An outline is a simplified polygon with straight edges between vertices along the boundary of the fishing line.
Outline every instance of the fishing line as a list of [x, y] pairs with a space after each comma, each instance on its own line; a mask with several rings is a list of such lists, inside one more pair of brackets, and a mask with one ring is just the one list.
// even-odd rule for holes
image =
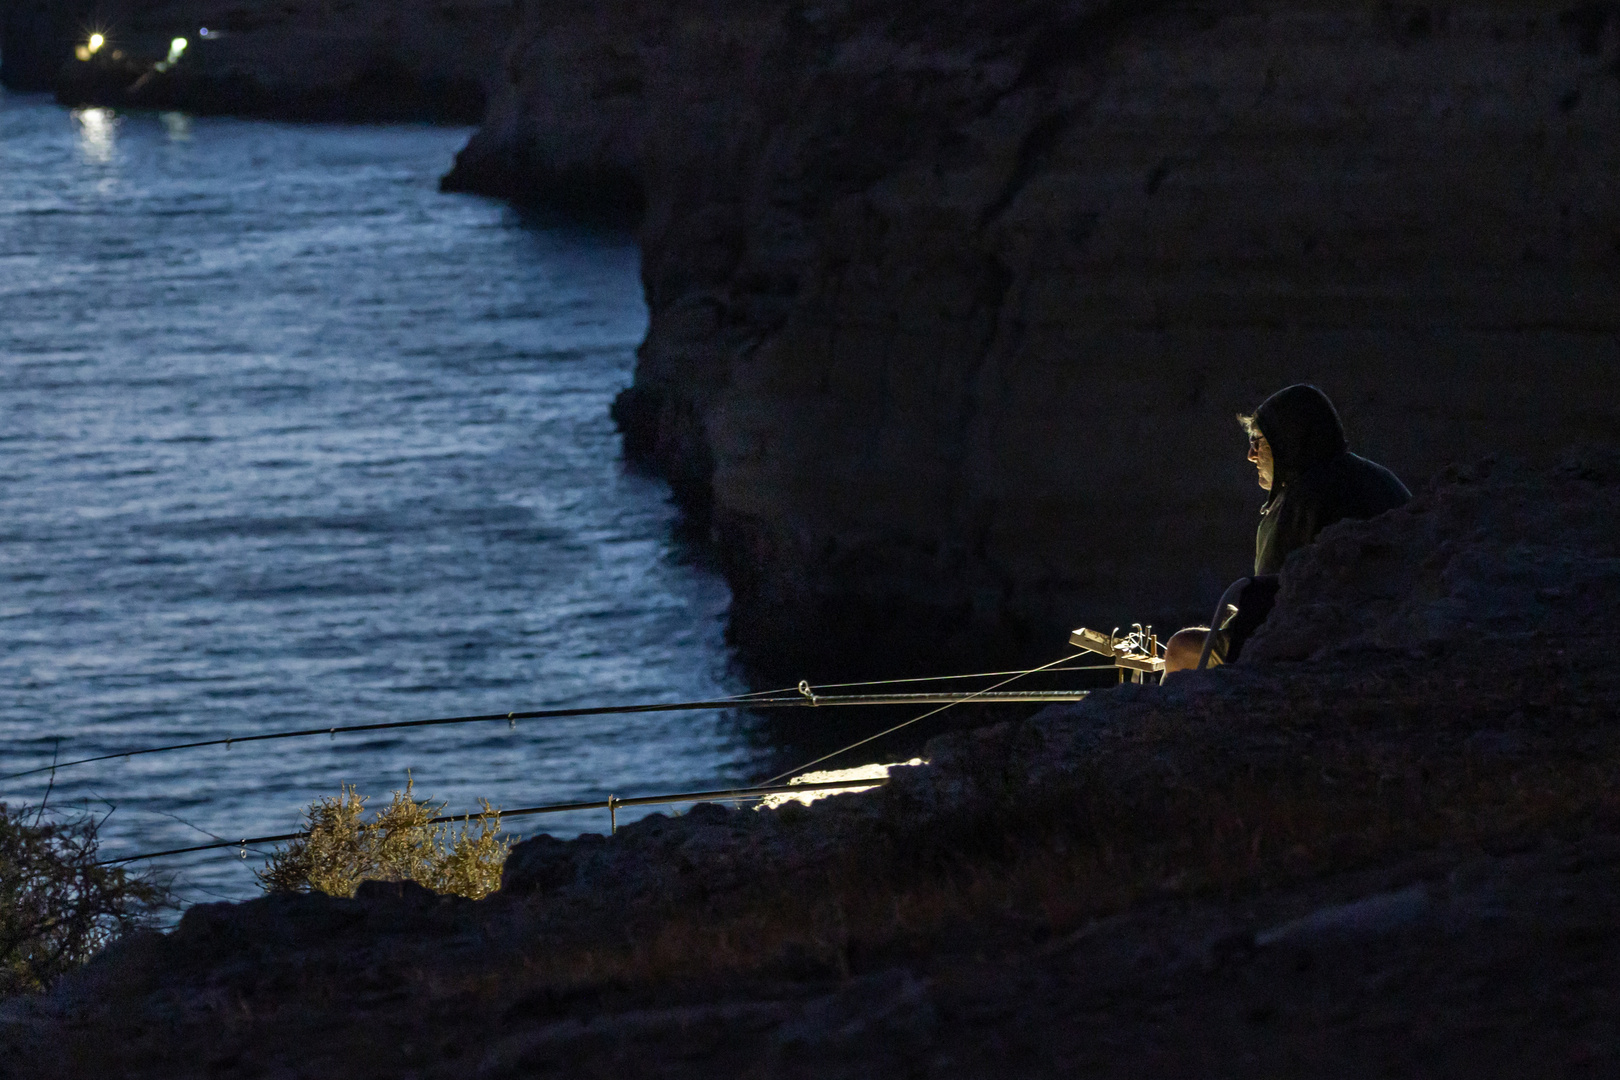
[[[1117, 671], [1117, 664], [1095, 664], [1064, 667], [1051, 667], [1021, 671], [1001, 671], [967, 674], [916, 677], [816, 685], [810, 688], [816, 691], [933, 682], [987, 678], [1003, 676], [1030, 674], [1041, 671], [1053, 673], [1096, 671]], [[743, 697], [785, 695], [796, 692], [796, 686], [778, 690], [758, 692], [754, 695], [743, 695]]]
[[1015, 673], [1009, 678], [988, 688], [965, 695], [959, 700], [949, 702], [937, 708], [811, 761], [767, 780], [764, 784], [769, 785], [787, 777], [803, 772], [813, 766], [938, 714], [952, 707], [981, 697], [1026, 676], [1049, 670], [1082, 656], [1083, 652], [1067, 656], [1037, 668]]

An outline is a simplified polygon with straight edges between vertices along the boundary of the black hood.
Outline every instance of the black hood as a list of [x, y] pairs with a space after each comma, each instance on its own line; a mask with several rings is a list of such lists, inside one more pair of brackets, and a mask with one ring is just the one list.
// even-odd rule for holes
[[1274, 461], [1274, 477], [1279, 487], [1297, 478], [1310, 469], [1345, 452], [1348, 446], [1342, 423], [1332, 403], [1320, 389], [1308, 384], [1295, 384], [1273, 394], [1255, 412], [1255, 423], [1271, 447]]

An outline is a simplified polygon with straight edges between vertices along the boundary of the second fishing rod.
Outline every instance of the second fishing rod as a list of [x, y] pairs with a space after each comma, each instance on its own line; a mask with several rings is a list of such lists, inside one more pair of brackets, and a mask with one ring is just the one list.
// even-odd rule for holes
[[[547, 709], [317, 727], [265, 733], [216, 737], [173, 744], [134, 748], [69, 760], [0, 776], [0, 781], [58, 772], [93, 763], [163, 753], [264, 742], [370, 732], [505, 721], [515, 727], [516, 722], [593, 716], [736, 709], [764, 709], [955, 704], [969, 701], [986, 704], [1054, 703], [1082, 701], [1091, 691], [1077, 690], [942, 692], [899, 692], [858, 694], [824, 694], [803, 681], [796, 690], [693, 701]], [[916, 680], [892, 680], [896, 684]], [[865, 685], [888, 685], [882, 682]]]

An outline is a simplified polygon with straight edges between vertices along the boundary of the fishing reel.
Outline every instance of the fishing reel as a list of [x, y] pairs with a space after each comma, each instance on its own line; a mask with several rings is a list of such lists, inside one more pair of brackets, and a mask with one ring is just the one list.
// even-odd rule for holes
[[1133, 623], [1132, 631], [1122, 636], [1117, 628], [1107, 634], [1082, 627], [1071, 632], [1069, 644], [1109, 658], [1119, 670], [1120, 682], [1143, 683], [1145, 674], [1156, 674], [1162, 678], [1166, 664], [1158, 638], [1151, 627]]

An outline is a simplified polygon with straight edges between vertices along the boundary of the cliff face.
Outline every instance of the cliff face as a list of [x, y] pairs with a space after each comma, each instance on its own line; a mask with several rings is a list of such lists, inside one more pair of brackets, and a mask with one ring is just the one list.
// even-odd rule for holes
[[[169, 0], [154, 4], [122, 0], [0, 0], [0, 48], [5, 86], [22, 90], [54, 90], [63, 102], [318, 119], [428, 119], [477, 123], [498, 76], [499, 58], [516, 20], [511, 0], [406, 0], [366, 4], [351, 0]], [[145, 76], [177, 35], [189, 39], [183, 58], [168, 71]], [[74, 50], [93, 29], [105, 34], [107, 45], [89, 61], [74, 60]]]
[[808, 669], [1055, 655], [1069, 626], [1203, 618], [1223, 583], [1247, 571], [1259, 494], [1232, 416], [1289, 381], [1317, 381], [1340, 403], [1356, 448], [1417, 483], [1448, 462], [1499, 449], [1536, 456], [1573, 439], [1620, 439], [1615, 393], [1620, 353], [1620, 8], [1486, 0], [1438, 7], [1346, 1], [1004, 3], [626, 3], [530, 6], [491, 116], [452, 180], [508, 192], [639, 184], [651, 330], [619, 414], [631, 453], [655, 464], [716, 536], [735, 590], [735, 635], [750, 655]]

